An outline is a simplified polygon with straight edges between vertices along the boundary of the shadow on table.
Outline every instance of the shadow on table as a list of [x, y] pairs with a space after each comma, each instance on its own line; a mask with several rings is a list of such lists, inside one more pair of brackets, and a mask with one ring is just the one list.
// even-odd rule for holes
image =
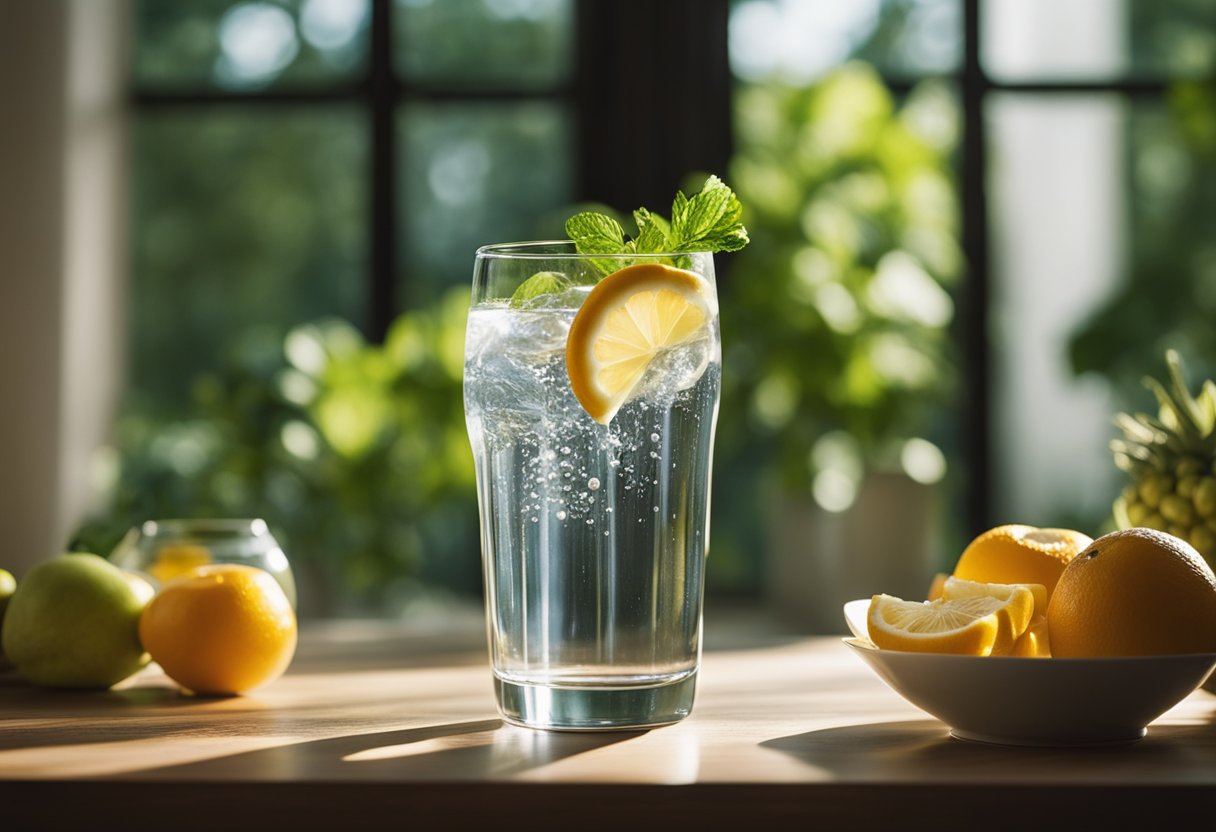
[[993, 766], [999, 764], [1003, 776], [1015, 781], [1050, 781], [1055, 773], [1075, 775], [1078, 763], [1093, 762], [1102, 779], [1117, 778], [1121, 773], [1143, 779], [1147, 771], [1165, 771], [1176, 783], [1180, 766], [1204, 774], [1199, 780], [1210, 783], [1210, 772], [1216, 769], [1216, 710], [1204, 723], [1151, 725], [1144, 740], [1120, 745], [1072, 748], [1009, 746], [955, 739], [941, 722], [934, 720], [881, 723], [831, 728], [773, 739], [762, 743], [763, 747], [781, 752], [832, 774], [837, 779], [923, 782], [928, 777], [943, 777], [958, 781], [992, 782]]
[[0, 752], [29, 748], [121, 742], [189, 734], [197, 729], [200, 717], [222, 720], [221, 731], [234, 734], [263, 731], [268, 721], [274, 718], [273, 708], [254, 696], [205, 698], [187, 694], [175, 685], [142, 683], [118, 689], [88, 690], [40, 688], [18, 679], [6, 679], [0, 686], [0, 709], [9, 701], [20, 702], [22, 720], [17, 724], [6, 724], [0, 734]]
[[644, 735], [645, 731], [591, 733], [568, 733], [537, 731], [508, 725], [497, 719], [492, 719], [302, 741], [190, 763], [146, 769], [128, 774], [139, 779], [285, 781], [315, 780], [330, 782], [347, 780], [370, 781], [419, 780], [447, 781], [478, 780], [507, 777]]

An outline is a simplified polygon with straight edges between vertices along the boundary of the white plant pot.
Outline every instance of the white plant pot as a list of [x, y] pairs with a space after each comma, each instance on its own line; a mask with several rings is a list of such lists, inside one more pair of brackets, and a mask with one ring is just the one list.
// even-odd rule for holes
[[872, 472], [866, 475], [853, 505], [842, 513], [831, 513], [818, 506], [809, 494], [787, 494], [777, 501], [777, 509], [770, 522], [770, 547], [767, 568], [768, 598], [773, 611], [785, 626], [799, 632], [826, 634], [847, 632], [841, 609], [846, 601], [884, 593], [910, 600], [924, 600], [938, 566], [940, 492], [936, 486], [920, 484], [901, 473]]

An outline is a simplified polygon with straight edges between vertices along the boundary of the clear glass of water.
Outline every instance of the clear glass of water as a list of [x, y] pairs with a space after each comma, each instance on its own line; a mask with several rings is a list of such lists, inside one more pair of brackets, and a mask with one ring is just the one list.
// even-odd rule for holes
[[[466, 421], [477, 472], [489, 648], [498, 704], [503, 717], [511, 723], [544, 729], [609, 730], [664, 725], [685, 718], [692, 709], [700, 656], [704, 564], [708, 547], [711, 461], [721, 378], [721, 351], [713, 260], [710, 254], [597, 256], [592, 260], [575, 252], [571, 242], [490, 245], [477, 251], [467, 335], [464, 383]], [[691, 337], [654, 358], [606, 425], [594, 420], [573, 393], [565, 355], [571, 323], [599, 280], [616, 269], [650, 261], [690, 272], [707, 302], [703, 322]], [[521, 284], [541, 272], [558, 277], [552, 290], [522, 302], [510, 300]]]

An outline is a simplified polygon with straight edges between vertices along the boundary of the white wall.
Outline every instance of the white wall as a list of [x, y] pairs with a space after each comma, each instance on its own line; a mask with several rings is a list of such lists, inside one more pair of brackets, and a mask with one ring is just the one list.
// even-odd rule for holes
[[108, 430], [117, 383], [116, 290], [122, 247], [121, 168], [121, 34], [125, 29], [125, 5], [109, 0], [45, 0], [41, 2], [4, 2], [0, 2], [0, 534], [0, 565], [21, 576], [32, 564], [61, 550], [91, 497], [87, 472], [92, 454]]

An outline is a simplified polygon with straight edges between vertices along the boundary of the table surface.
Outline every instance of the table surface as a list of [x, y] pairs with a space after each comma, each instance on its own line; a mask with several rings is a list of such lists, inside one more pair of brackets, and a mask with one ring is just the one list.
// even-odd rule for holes
[[155, 667], [107, 692], [47, 691], [0, 676], [0, 828], [37, 828], [110, 816], [132, 818], [122, 828], [192, 828], [278, 824], [296, 828], [346, 828], [351, 820], [444, 821], [444, 828], [515, 815], [535, 828], [655, 826], [696, 819], [700, 827], [729, 828], [760, 822], [815, 822], [858, 826], [911, 820], [912, 826], [1012, 828], [1030, 816], [1036, 828], [1093, 828], [1093, 823], [1167, 822], [1216, 813], [1216, 695], [1198, 690], [1150, 726], [1147, 738], [1130, 745], [1099, 749], [1044, 749], [991, 746], [951, 738], [945, 726], [903, 701], [834, 636], [763, 636], [751, 640], [708, 634], [694, 713], [685, 722], [649, 731], [602, 733], [544, 733], [503, 724], [495, 709], [483, 637], [466, 627], [421, 633], [369, 622], [306, 626], [289, 674], [257, 692], [235, 698], [196, 698], [180, 693]]

